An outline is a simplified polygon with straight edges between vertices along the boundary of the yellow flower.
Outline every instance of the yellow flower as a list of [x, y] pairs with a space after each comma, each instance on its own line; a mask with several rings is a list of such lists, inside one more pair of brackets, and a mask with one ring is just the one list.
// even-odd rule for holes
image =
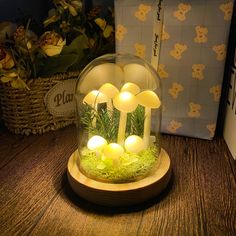
[[15, 64], [12, 57], [4, 48], [0, 48], [0, 64], [2, 69], [11, 69]]
[[98, 18], [97, 18], [94, 20], [97, 25], [103, 30], [103, 36], [106, 38], [108, 38], [111, 34], [113, 32], [113, 28], [112, 26], [107, 24], [107, 23], [104, 19]]
[[71, 1], [62, 0], [58, 2], [60, 3], [59, 4], [65, 9], [68, 9], [71, 15], [73, 16], [77, 16], [78, 12], [82, 7], [82, 2], [77, 0], [78, 1]]
[[10, 83], [12, 87], [17, 89], [21, 89], [25, 88], [29, 90], [29, 88], [26, 83], [22, 80], [17, 72], [9, 72], [7, 73], [6, 73], [2, 76], [0, 78], [1, 82], [5, 83], [10, 82]]
[[63, 48], [66, 43], [63, 39], [58, 33], [51, 31], [47, 31], [41, 36], [40, 41], [40, 46], [43, 51], [44, 51], [47, 56], [52, 56], [60, 54]]
[[2, 82], [5, 83], [6, 83], [13, 80], [13, 79], [17, 79], [18, 78], [18, 74], [15, 72], [8, 72], [10, 73], [5, 73], [4, 75], [0, 77]]
[[77, 11], [76, 10], [72, 5], [68, 5], [69, 12], [70, 12], [72, 16], [76, 16], [77, 15]]
[[106, 25], [106, 21], [105, 20], [100, 18], [97, 18], [94, 20], [97, 25], [103, 30], [105, 29]]

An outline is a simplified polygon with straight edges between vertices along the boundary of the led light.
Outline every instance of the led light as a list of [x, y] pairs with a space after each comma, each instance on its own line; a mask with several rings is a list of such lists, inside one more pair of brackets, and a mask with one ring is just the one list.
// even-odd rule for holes
[[122, 154], [123, 156], [124, 151], [123, 147], [120, 145], [116, 143], [111, 143], [109, 144], [105, 147], [103, 152], [105, 157], [110, 158], [113, 160], [113, 164], [117, 164], [119, 163], [119, 159]]
[[103, 137], [96, 135], [92, 137], [91, 137], [88, 142], [87, 145], [88, 149], [91, 150], [102, 150], [107, 144], [107, 142]]
[[142, 138], [136, 135], [132, 135], [128, 137], [127, 137], [125, 141], [125, 147], [126, 151], [130, 152], [131, 153], [138, 153], [144, 149], [144, 143]]

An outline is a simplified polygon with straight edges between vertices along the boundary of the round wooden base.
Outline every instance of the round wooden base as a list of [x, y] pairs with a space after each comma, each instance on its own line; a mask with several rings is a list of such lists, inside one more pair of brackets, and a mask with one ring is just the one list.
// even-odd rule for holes
[[72, 154], [68, 162], [68, 171], [67, 171], [69, 183], [74, 191], [80, 196], [85, 199], [92, 202], [100, 205], [111, 206], [124, 206], [136, 204], [143, 202], [154, 197], [160, 193], [167, 185], [170, 179], [171, 173], [171, 166], [170, 159], [168, 155], [164, 149], [162, 149], [159, 157], [160, 160], [156, 168], [146, 177], [140, 180], [133, 182], [117, 184], [100, 182], [87, 177], [82, 173], [80, 171], [78, 167], [78, 158], [79, 156], [77, 150]]

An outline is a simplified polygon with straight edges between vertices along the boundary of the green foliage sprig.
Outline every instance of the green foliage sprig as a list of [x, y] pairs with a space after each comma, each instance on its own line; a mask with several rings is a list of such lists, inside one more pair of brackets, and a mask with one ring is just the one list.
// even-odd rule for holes
[[[80, 115], [81, 123], [87, 131], [91, 134], [95, 135], [99, 135], [106, 139], [109, 143], [112, 142], [117, 142], [117, 138], [119, 123], [120, 113], [115, 107], [112, 113], [111, 113], [101, 106], [98, 111], [97, 111], [88, 104], [83, 104], [81, 108]], [[142, 136], [144, 127], [144, 108], [139, 105], [134, 112], [128, 114], [127, 119], [127, 125], [126, 129], [127, 137], [131, 133], [135, 135]], [[96, 126], [93, 125], [93, 119], [97, 120], [96, 121]]]

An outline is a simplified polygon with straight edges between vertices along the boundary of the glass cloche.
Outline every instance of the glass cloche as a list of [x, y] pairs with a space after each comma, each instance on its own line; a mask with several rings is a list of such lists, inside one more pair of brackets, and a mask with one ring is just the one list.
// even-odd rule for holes
[[123, 183], [135, 181], [147, 177], [154, 167], [158, 165], [160, 150], [160, 132], [161, 104], [160, 83], [157, 73], [152, 66], [142, 59], [133, 55], [127, 54], [108, 54], [95, 59], [89, 63], [81, 73], [79, 81], [77, 82], [75, 95], [77, 111], [78, 150], [79, 156], [77, 163], [81, 172], [88, 177], [97, 181], [113, 183]]

